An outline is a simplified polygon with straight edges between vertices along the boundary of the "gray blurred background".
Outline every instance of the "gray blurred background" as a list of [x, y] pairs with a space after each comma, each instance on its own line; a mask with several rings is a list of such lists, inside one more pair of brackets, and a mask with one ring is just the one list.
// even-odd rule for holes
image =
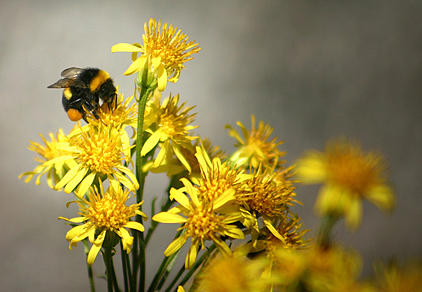
[[[111, 45], [121, 42], [141, 42], [144, 22], [153, 17], [177, 26], [193, 40], [199, 41], [203, 50], [187, 63], [178, 83], [169, 85], [164, 93], [180, 93], [182, 101], [197, 106], [196, 133], [210, 138], [228, 152], [232, 151], [234, 140], [227, 135], [223, 126], [240, 120], [250, 129], [250, 114], [273, 125], [275, 135], [286, 142], [280, 147], [288, 152], [287, 159], [291, 164], [307, 149], [322, 149], [327, 139], [344, 134], [361, 140], [364, 150], [380, 149], [390, 164], [391, 181], [397, 192], [397, 207], [393, 216], [385, 216], [371, 204], [365, 204], [362, 227], [354, 234], [346, 233], [343, 223], [335, 230], [335, 236], [347, 245], [354, 245], [364, 256], [363, 276], [372, 275], [371, 262], [396, 255], [401, 258], [422, 256], [422, 185], [421, 181], [422, 167], [422, 81], [422, 1], [414, 1], [136, 1], [13, 1], [3, 0], [0, 5], [0, 85], [1, 91], [0, 116], [1, 124], [0, 291], [89, 291], [82, 244], [71, 252], [64, 237], [69, 228], [57, 216], [76, 217], [76, 207], [64, 208], [72, 196], [50, 190], [43, 177], [41, 187], [17, 179], [19, 174], [33, 169], [35, 153], [26, 149], [30, 140], [41, 142], [38, 132], [44, 135], [62, 128], [68, 133], [72, 126], [61, 106], [61, 92], [45, 88], [57, 80], [62, 69], [73, 66], [103, 68], [109, 72], [126, 96], [132, 94], [134, 78], [121, 75], [130, 64], [130, 55], [125, 53], [110, 54]], [[148, 251], [149, 281], [158, 266], [163, 251], [173, 236], [174, 226], [159, 228]], [[298, 198], [306, 205], [295, 210], [301, 216], [307, 228], [316, 228], [318, 221], [312, 209], [318, 187], [298, 186]], [[146, 192], [146, 206], [153, 195], [161, 196], [168, 182], [164, 176], [148, 176]], [[102, 274], [104, 270], [100, 256], [94, 266], [96, 274]], [[104, 281], [97, 279], [98, 291], [105, 291]]]

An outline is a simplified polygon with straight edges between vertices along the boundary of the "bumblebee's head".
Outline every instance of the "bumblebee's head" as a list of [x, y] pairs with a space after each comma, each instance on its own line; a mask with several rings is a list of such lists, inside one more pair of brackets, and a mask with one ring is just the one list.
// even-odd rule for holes
[[100, 87], [98, 91], [98, 95], [101, 100], [111, 108], [115, 108], [116, 104], [117, 95], [116, 90], [117, 92], [116, 88], [113, 83], [112, 79], [107, 79]]

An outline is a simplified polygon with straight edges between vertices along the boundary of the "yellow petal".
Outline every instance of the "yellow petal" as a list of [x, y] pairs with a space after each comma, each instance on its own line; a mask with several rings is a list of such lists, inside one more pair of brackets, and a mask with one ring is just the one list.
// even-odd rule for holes
[[179, 250], [185, 243], [187, 239], [187, 237], [181, 236], [172, 241], [165, 251], [164, 250], [164, 255], [167, 257], [173, 254]]
[[142, 148], [141, 152], [141, 156], [145, 156], [148, 153], [159, 143], [162, 130], [158, 130], [152, 134], [145, 142]]
[[231, 188], [227, 190], [222, 194], [215, 200], [214, 201], [214, 209], [218, 209], [230, 201], [234, 199], [235, 190], [232, 188]]
[[124, 75], [130, 75], [141, 70], [145, 67], [145, 62], [146, 64], [147, 59], [145, 56], [141, 56], [134, 61], [133, 62], [124, 73]]
[[384, 185], [377, 185], [371, 188], [365, 196], [366, 199], [370, 201], [374, 204], [380, 209], [383, 210], [390, 211], [394, 210], [395, 206], [395, 201], [396, 201], [393, 189], [387, 185], [383, 184]]
[[240, 239], [244, 239], [245, 237], [243, 232], [239, 229], [233, 225], [234, 226], [230, 226], [230, 224], [228, 227], [221, 231], [221, 234], [227, 236], [232, 237], [230, 238]]
[[76, 223], [80, 223], [85, 221], [88, 219], [85, 217], [77, 217], [69, 219], [60, 216], [60, 217], [57, 218], [60, 219], [70, 222]]
[[44, 162], [43, 165], [52, 165], [61, 161], [69, 160], [73, 160], [74, 158], [74, 156], [70, 155], [66, 155], [58, 157], [57, 157], [48, 161]]
[[173, 148], [174, 152], [179, 160], [185, 167], [188, 171], [189, 173], [191, 172], [191, 168], [189, 163], [188, 161], [183, 154], [183, 153], [180, 148], [178, 144], [177, 143], [173, 143]]
[[[194, 188], [192, 184], [189, 180], [185, 178], [181, 178], [180, 180], [183, 184], [185, 186], [186, 190], [182, 189], [184, 188], [179, 189], [180, 192], [187, 192], [190, 196], [192, 201], [195, 206], [199, 206], [200, 204], [197, 194], [198, 191]], [[185, 195], [186, 199], [182, 199], [184, 200], [182, 205], [187, 208], [189, 207], [189, 202], [186, 196]]]
[[70, 230], [67, 232], [66, 237], [65, 237], [67, 241], [77, 241], [77, 242], [81, 241], [87, 237], [88, 236], [91, 229], [90, 225], [84, 224], [83, 225], [79, 225], [74, 227]]
[[214, 243], [216, 244], [221, 253], [225, 256], [231, 256], [232, 253], [230, 249], [225, 242], [220, 239], [221, 238], [215, 237], [217, 238], [213, 238]]
[[67, 193], [69, 193], [73, 191], [79, 183], [83, 180], [85, 176], [88, 171], [89, 170], [85, 168], [81, 168], [77, 173], [66, 185], [64, 191]]
[[145, 228], [144, 227], [141, 223], [133, 221], [129, 221], [125, 224], [124, 228], [125, 227], [137, 230], [141, 232], [144, 232]]
[[122, 237], [122, 239], [123, 249], [128, 253], [129, 253], [133, 244], [133, 241], [134, 239], [125, 228], [119, 228], [118, 233], [120, 233], [121, 234], [117, 234]]
[[165, 212], [161, 212], [153, 216], [152, 220], [162, 223], [184, 223], [188, 220], [184, 217], [180, 216], [181, 215]]
[[319, 152], [309, 152], [305, 157], [299, 160], [296, 168], [297, 172], [297, 176], [300, 181], [306, 184], [316, 184], [321, 183], [325, 181], [327, 177], [325, 156]]
[[195, 262], [197, 258], [198, 250], [199, 240], [198, 240], [193, 243], [192, 243], [186, 256], [185, 263], [185, 267], [186, 269], [190, 269], [193, 265]]
[[133, 191], [135, 191], [138, 187], [139, 189], [139, 185], [136, 180], [136, 184], [130, 180], [125, 176], [122, 174], [118, 172], [115, 172], [114, 175], [118, 181], [128, 188], [129, 189]]
[[348, 227], [353, 231], [357, 230], [361, 223], [362, 219], [363, 210], [362, 209], [362, 203], [360, 198], [355, 198], [351, 200], [348, 208], [346, 212], [345, 220]]
[[167, 72], [162, 64], [158, 68], [158, 75], [157, 73], [158, 79], [158, 90], [161, 92], [165, 90], [167, 83], [168, 75], [167, 77]]
[[279, 239], [284, 243], [285, 243], [285, 239], [283, 237], [276, 229], [272, 224], [271, 220], [269, 218], [263, 217], [263, 221], [265, 225], [270, 231], [273, 235]]
[[230, 136], [234, 138], [241, 144], [245, 144], [245, 143], [236, 130], [230, 125], [226, 125], [225, 128], [230, 130], [229, 131], [228, 133], [229, 135]]
[[[117, 165], [116, 168], [124, 173], [132, 180], [134, 188], [137, 189], [139, 188], [139, 184], [134, 173], [129, 169], [128, 168], [123, 166], [124, 165]], [[127, 187], [130, 189], [133, 187]]]
[[78, 196], [77, 197], [81, 198], [86, 194], [89, 189], [89, 187], [93, 184], [94, 178], [95, 180], [96, 174], [94, 173], [90, 173], [89, 175], [85, 177], [81, 183], [78, 188], [78, 191], [74, 193]]
[[111, 52], [113, 53], [116, 52], [142, 52], [143, 50], [143, 48], [138, 44], [133, 44], [123, 43], [119, 43], [117, 44], [112, 46]]
[[[318, 193], [317, 198], [315, 202], [315, 209], [316, 213], [322, 216], [329, 215], [334, 213], [338, 214], [342, 212], [343, 208], [344, 202], [342, 202], [342, 196], [343, 190], [333, 185], [323, 185]], [[343, 215], [345, 214], [340, 214]]]
[[94, 263], [97, 256], [102, 246], [102, 244], [105, 238], [106, 233], [106, 229], [105, 228], [93, 243], [91, 248], [87, 257], [87, 262], [90, 266], [91, 265]]
[[79, 166], [76, 166], [68, 171], [64, 177], [57, 183], [55, 187], [58, 189], [60, 189], [62, 188], [78, 174], [79, 170]]
[[180, 189], [178, 190], [174, 188], [173, 187], [170, 191], [170, 197], [171, 199], [175, 199], [180, 204], [187, 209], [190, 209], [189, 199], [188, 198]]

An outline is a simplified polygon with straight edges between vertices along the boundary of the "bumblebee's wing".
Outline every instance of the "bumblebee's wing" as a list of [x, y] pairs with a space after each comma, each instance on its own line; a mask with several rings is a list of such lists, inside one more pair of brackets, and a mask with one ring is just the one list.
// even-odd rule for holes
[[71, 83], [72, 79], [66, 78], [65, 78], [58, 80], [58, 81], [51, 85], [46, 88], [65, 88], [70, 86], [72, 82]]
[[66, 69], [61, 72], [61, 76], [67, 78], [75, 78], [81, 73], [83, 69], [82, 68], [72, 67], [71, 67]]
[[48, 88], [65, 88], [73, 86], [74, 87], [82, 87], [82, 88], [86, 87], [82, 82], [76, 79], [68, 78], [64, 78], [57, 81], [57, 82], [47, 87]]

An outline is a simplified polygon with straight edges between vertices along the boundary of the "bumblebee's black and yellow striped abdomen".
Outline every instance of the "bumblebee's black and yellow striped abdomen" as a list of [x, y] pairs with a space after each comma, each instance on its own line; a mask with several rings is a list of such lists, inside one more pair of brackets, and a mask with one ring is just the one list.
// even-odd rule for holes
[[73, 121], [77, 121], [82, 118], [87, 122], [86, 115], [90, 112], [96, 119], [100, 119], [97, 112], [100, 100], [110, 108], [114, 108], [117, 96], [116, 89], [110, 76], [106, 71], [96, 68], [80, 68], [72, 67], [62, 71], [61, 76], [64, 77], [48, 87], [49, 88], [64, 88], [62, 99], [63, 106], [69, 117]]

